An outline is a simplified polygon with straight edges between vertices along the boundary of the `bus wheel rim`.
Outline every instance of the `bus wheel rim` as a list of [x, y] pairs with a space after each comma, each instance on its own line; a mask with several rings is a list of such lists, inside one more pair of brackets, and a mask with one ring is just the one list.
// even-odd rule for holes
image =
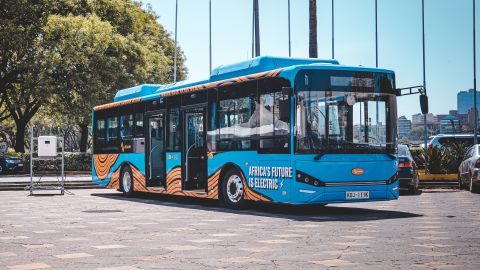
[[244, 190], [243, 183], [241, 179], [238, 175], [231, 175], [227, 181], [227, 194], [231, 202], [236, 203], [240, 201], [243, 195]]
[[131, 177], [129, 172], [125, 172], [122, 180], [123, 186], [124, 191], [128, 193], [130, 191], [131, 187]]

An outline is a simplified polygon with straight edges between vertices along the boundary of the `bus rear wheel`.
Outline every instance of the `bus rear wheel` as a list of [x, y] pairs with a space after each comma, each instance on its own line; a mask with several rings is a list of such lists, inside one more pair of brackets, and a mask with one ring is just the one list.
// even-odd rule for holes
[[229, 169], [225, 174], [223, 178], [221, 190], [222, 194], [223, 201], [227, 207], [234, 209], [243, 209], [246, 205], [246, 201], [244, 197], [245, 191], [244, 182], [241, 174], [237, 170], [233, 169]]
[[130, 167], [129, 166], [125, 166], [122, 170], [121, 175], [121, 187], [124, 195], [128, 197], [130, 197], [134, 195], [133, 175]]

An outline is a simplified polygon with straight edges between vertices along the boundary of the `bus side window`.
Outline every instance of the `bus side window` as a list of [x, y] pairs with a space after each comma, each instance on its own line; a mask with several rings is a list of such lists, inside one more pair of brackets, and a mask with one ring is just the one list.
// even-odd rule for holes
[[267, 93], [260, 95], [260, 125], [259, 129], [260, 141], [260, 150], [271, 152], [279, 152], [284, 153], [289, 151], [290, 118], [290, 105], [288, 95], [283, 95], [281, 91], [277, 92]]
[[134, 116], [131, 114], [127, 115], [125, 115], [121, 116], [121, 124], [120, 133], [122, 140], [131, 138], [133, 136], [134, 122]]
[[110, 117], [108, 118], [107, 127], [107, 141], [109, 142], [115, 142], [118, 136], [118, 122], [117, 117]]
[[96, 138], [95, 142], [98, 143], [102, 143], [105, 141], [106, 133], [105, 119], [98, 119], [96, 122], [96, 133], [95, 131]]
[[258, 106], [256, 102], [256, 88], [254, 84], [243, 84], [237, 88], [229, 87], [221, 90], [219, 97], [217, 112], [218, 122], [217, 130], [211, 132], [218, 136], [217, 147], [221, 150], [229, 151], [250, 150], [254, 148], [254, 137], [256, 136], [259, 118]]
[[144, 124], [143, 113], [137, 113], [136, 112], [134, 121], [135, 129], [135, 137], [140, 138], [144, 137]]

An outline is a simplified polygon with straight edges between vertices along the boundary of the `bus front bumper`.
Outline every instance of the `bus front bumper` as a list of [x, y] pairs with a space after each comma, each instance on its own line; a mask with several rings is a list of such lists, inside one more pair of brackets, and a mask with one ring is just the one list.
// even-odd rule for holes
[[362, 202], [375, 201], [396, 200], [399, 196], [399, 182], [395, 181], [394, 183], [386, 184], [385, 183], [376, 185], [356, 185], [328, 186], [316, 188], [310, 188], [312, 187], [305, 188], [299, 187], [297, 190], [297, 200], [295, 200], [295, 204], [314, 204], [337, 203]]

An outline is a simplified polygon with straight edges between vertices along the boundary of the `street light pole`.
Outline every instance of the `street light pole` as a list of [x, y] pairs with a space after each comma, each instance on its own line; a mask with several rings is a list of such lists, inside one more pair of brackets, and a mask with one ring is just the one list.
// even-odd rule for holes
[[375, 37], [376, 59], [376, 66], [378, 69], [378, 0], [375, 0]]
[[291, 8], [290, 4], [290, 0], [288, 0], [288, 45], [289, 57], [291, 57], [291, 24], [290, 19], [291, 21], [290, 12], [290, 8]]
[[211, 28], [212, 24], [211, 19], [212, 13], [212, 9], [211, 0], [209, 0], [209, 66], [210, 74], [211, 76], [212, 68], [212, 26]]
[[331, 13], [332, 19], [331, 26], [332, 24], [332, 59], [336, 58], [335, 57], [335, 35], [334, 18], [334, 0], [332, 0], [331, 5], [332, 9]]
[[[424, 1], [426, 0], [422, 0], [422, 37], [423, 57], [423, 85], [425, 93], [425, 95], [427, 90], [426, 83], [426, 72], [425, 53], [425, 16]], [[424, 148], [427, 149], [428, 137], [427, 114], [424, 114], [424, 141]]]
[[474, 144], [478, 144], [478, 134], [477, 136], [478, 128], [478, 120], [477, 99], [477, 93], [476, 72], [476, 13], [475, 0], [472, 0], [473, 4], [473, 52], [474, 72], [474, 77], [473, 75], [474, 81], [474, 132]]
[[254, 0], [254, 18], [255, 42], [255, 55], [256, 57], [260, 56], [260, 39], [259, 20], [259, 5], [258, 0]]
[[178, 0], [176, 0], [175, 13], [175, 33], [174, 50], [174, 84], [177, 80], [177, 26], [178, 8]]

